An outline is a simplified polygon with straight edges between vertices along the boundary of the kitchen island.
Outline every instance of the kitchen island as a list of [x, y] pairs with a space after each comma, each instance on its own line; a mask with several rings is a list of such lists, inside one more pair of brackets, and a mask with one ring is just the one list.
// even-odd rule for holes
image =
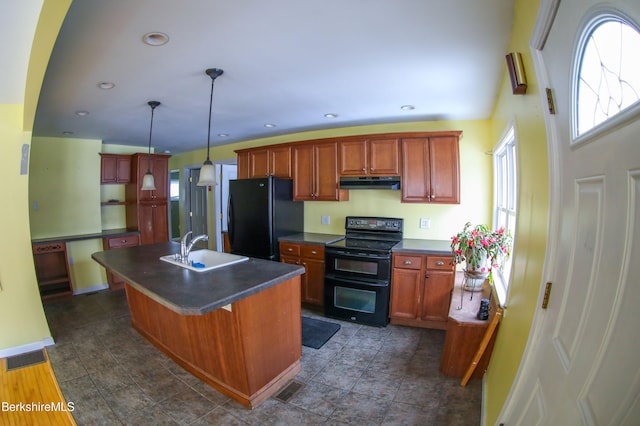
[[301, 341], [300, 276], [304, 271], [303, 267], [251, 258], [246, 261], [205, 272], [192, 271], [160, 260], [161, 256], [179, 252], [180, 246], [175, 243], [162, 243], [93, 253], [93, 259], [123, 279], [133, 327], [153, 344], [183, 367], [216, 389], [252, 409], [277, 392], [300, 371]]

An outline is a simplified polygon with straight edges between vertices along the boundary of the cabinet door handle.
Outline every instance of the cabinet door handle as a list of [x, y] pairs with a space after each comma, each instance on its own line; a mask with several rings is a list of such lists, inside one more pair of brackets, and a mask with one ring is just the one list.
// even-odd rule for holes
[[405, 265], [411, 265], [412, 263], [412, 261], [408, 260], [406, 260], [402, 263]]
[[444, 264], [444, 262], [442, 261], [437, 261], [436, 264], [438, 266], [443, 266]]
[[429, 278], [429, 274], [425, 274], [425, 278], [428, 279]]
[[287, 250], [288, 252], [292, 252], [293, 250], [290, 246]]
[[316, 250], [312, 250], [311, 253], [315, 255], [316, 253], [317, 255], [317, 251]]

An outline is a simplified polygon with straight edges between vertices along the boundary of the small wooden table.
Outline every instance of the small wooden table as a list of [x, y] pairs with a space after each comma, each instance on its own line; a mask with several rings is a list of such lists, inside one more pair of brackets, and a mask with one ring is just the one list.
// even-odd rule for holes
[[[447, 325], [446, 337], [440, 365], [440, 372], [447, 376], [461, 378], [465, 375], [483, 339], [491, 321], [497, 312], [498, 306], [495, 294], [492, 295], [488, 280], [483, 286], [482, 291], [473, 292], [467, 291], [462, 292], [462, 305], [460, 310], [463, 275], [458, 274], [452, 295]], [[494, 333], [482, 357], [479, 361], [471, 378], [482, 378], [489, 362], [496, 334]], [[480, 306], [480, 301], [484, 298], [490, 299], [490, 311], [488, 320], [478, 320], [476, 316]]]

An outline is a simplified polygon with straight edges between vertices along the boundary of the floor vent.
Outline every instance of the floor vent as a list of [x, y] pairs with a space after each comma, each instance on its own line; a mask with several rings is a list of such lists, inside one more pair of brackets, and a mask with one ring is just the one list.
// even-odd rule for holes
[[293, 381], [287, 385], [282, 391], [277, 394], [274, 398], [286, 404], [297, 392], [299, 392], [305, 385], [299, 382]]
[[39, 350], [12, 356], [7, 358], [7, 371], [15, 370], [20, 368], [34, 365], [45, 362], [46, 358], [43, 350]]

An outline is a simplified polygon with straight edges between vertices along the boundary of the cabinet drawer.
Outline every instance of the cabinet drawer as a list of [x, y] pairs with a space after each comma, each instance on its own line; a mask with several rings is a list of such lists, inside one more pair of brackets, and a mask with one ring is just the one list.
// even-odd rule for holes
[[127, 235], [127, 236], [108, 238], [107, 241], [107, 249], [113, 249], [125, 247], [130, 247], [139, 245], [139, 235]]
[[422, 265], [422, 256], [412, 255], [393, 255], [393, 268], [414, 269], [421, 269]]
[[280, 247], [281, 255], [294, 256], [300, 256], [300, 252], [301, 252], [299, 244], [285, 243], [281, 243]]
[[43, 253], [58, 252], [66, 250], [66, 246], [64, 242], [54, 242], [50, 243], [41, 243], [33, 244], [32, 249], [34, 254]]
[[319, 245], [302, 245], [301, 249], [302, 253], [302, 257], [307, 258], [322, 260], [324, 260], [324, 247]]
[[427, 256], [427, 269], [454, 270], [454, 265], [452, 265], [452, 258], [445, 256], [440, 257], [438, 256]]

